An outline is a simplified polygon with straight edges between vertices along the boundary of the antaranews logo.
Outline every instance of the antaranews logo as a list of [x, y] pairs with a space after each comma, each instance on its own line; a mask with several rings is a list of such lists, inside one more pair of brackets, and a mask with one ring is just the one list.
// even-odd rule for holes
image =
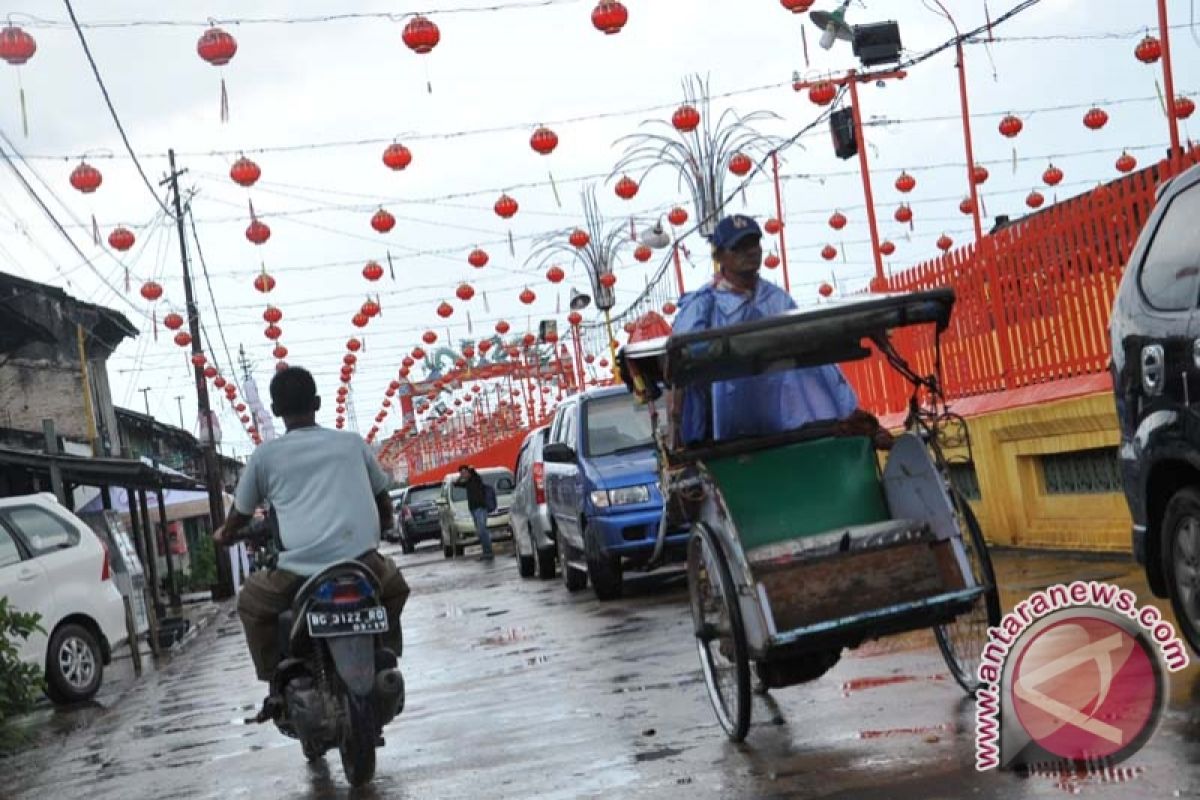
[[982, 683], [976, 705], [976, 766], [978, 770], [1075, 766], [1115, 765], [1137, 752], [1154, 733], [1166, 702], [1168, 673], [1184, 669], [1190, 661], [1174, 627], [1152, 606], [1138, 607], [1135, 593], [1111, 584], [1079, 581], [1035, 592], [1004, 617], [998, 627], [990, 628], [977, 675]]

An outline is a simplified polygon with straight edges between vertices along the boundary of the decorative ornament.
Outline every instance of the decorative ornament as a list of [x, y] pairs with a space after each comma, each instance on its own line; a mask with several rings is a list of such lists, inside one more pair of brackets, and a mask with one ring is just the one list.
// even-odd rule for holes
[[262, 315], [263, 320], [269, 324], [275, 324], [281, 321], [283, 316], [283, 312], [275, 306], [269, 305], [264, 311]]
[[[9, 25], [0, 30], [0, 58], [12, 66], [19, 67], [24, 64], [36, 53], [37, 47], [35, 39], [20, 27]], [[28, 122], [25, 95], [18, 68], [19, 101], [24, 135], [28, 137]]]
[[179, 347], [186, 347], [190, 345], [192, 341], [192, 338], [188, 332], [182, 330], [177, 332], [173, 338], [173, 340]]
[[1032, 209], [1040, 208], [1044, 202], [1044, 196], [1036, 190], [1032, 190], [1027, 196], [1025, 200], [1027, 206]]
[[577, 327], [582, 323], [583, 318], [581, 313], [573, 310], [569, 313], [567, 319], [570, 326]]
[[437, 307], [436, 312], [441, 318], [449, 318], [454, 312], [454, 308], [450, 304], [443, 300]]
[[532, 135], [530, 141], [530, 145], [533, 150], [541, 155], [548, 155], [555, 150], [559, 142], [559, 138], [555, 132], [545, 126], [541, 126], [536, 129]]
[[937, 247], [944, 252], [949, 250], [953, 245], [953, 239], [944, 233], [938, 238], [936, 245]]
[[526, 305], [532, 304], [536, 299], [536, 294], [530, 289], [527, 286], [519, 295], [520, 302]]
[[553, 284], [557, 284], [563, 281], [565, 277], [565, 272], [559, 265], [553, 265], [546, 271], [546, 277], [549, 282]]
[[974, 213], [975, 205], [970, 197], [966, 197], [959, 203], [959, 211], [965, 215], [970, 215]]
[[1126, 151], [1123, 151], [1116, 161], [1115, 164], [1117, 170], [1122, 173], [1127, 173], [1131, 172], [1136, 168], [1137, 164], [1136, 158]]
[[513, 217], [519, 209], [517, 201], [505, 193], [494, 203], [494, 210], [497, 215], [504, 219], [509, 219]]
[[977, 185], [981, 185], [987, 182], [990, 175], [989, 171], [983, 165], [977, 164], [972, 171], [972, 176], [973, 182]]
[[643, 263], [648, 262], [652, 256], [652, 252], [651, 248], [645, 245], [638, 245], [634, 250], [633, 255], [636, 260]]
[[767, 219], [764, 225], [764, 229], [768, 235], [778, 235], [782, 228], [782, 224], [780, 220], [774, 217], [772, 217]]
[[496, 333], [502, 336], [508, 333], [510, 329], [510, 326], [508, 322], [504, 320], [501, 320], [496, 323], [495, 328]]
[[253, 283], [254, 288], [261, 293], [268, 293], [274, 289], [276, 285], [276, 280], [270, 275], [264, 271], [257, 276]]
[[1051, 163], [1043, 174], [1043, 180], [1047, 185], [1052, 186], [1058, 185], [1062, 181], [1064, 177], [1063, 171]]
[[1091, 130], [1100, 130], [1106, 125], [1109, 119], [1109, 115], [1104, 110], [1097, 107], [1093, 107], [1084, 114], [1083, 121], [1084, 125]]
[[108, 237], [109, 245], [115, 250], [122, 252], [128, 251], [135, 244], [135, 236], [131, 231], [121, 225], [111, 231]]
[[598, 281], [601, 286], [607, 289], [611, 289], [617, 281], [617, 276], [611, 272], [606, 272], [598, 277]]
[[275, 346], [272, 351], [272, 356], [278, 360], [286, 358], [289, 352], [287, 348], [281, 344]]
[[818, 291], [821, 296], [828, 298], [833, 294], [834, 289], [832, 285], [827, 282], [824, 282], [820, 284]]
[[1196, 105], [1194, 101], [1188, 97], [1184, 96], [1177, 96], [1174, 102], [1174, 108], [1175, 116], [1179, 119], [1187, 119], [1191, 117], [1195, 111]]
[[775, 269], [780, 265], [781, 261], [778, 255], [773, 252], [767, 255], [764, 259], [763, 264], [767, 269]]
[[839, 211], [835, 211], [829, 218], [828, 223], [831, 228], [835, 230], [842, 230], [846, 225], [848, 221], [846, 216]]
[[636, 196], [639, 189], [638, 183], [627, 176], [623, 176], [615, 185], [614, 190], [618, 197], [625, 200], [629, 200]]
[[672, 226], [679, 227], [685, 224], [688, 220], [688, 212], [683, 208], [678, 206], [671, 209], [667, 216], [668, 221]]
[[881, 242], [879, 247], [880, 253], [884, 256], [890, 256], [895, 253], [896, 248], [895, 244], [889, 240], [885, 240]]
[[260, 220], [254, 218], [245, 231], [246, 238], [255, 245], [262, 245], [270, 238], [271, 232], [270, 228]]
[[437, 25], [422, 15], [418, 14], [413, 16], [405, 26], [402, 33], [402, 38], [405, 45], [418, 54], [427, 54], [433, 50], [440, 41], [440, 31]]
[[735, 153], [729, 161], [728, 169], [734, 175], [740, 177], [746, 176], [753, 169], [753, 163], [751, 159], [743, 153]]
[[469, 301], [473, 298], [475, 291], [471, 285], [464, 282], [459, 285], [456, 290], [456, 295], [461, 301], [465, 302]]
[[837, 92], [835, 85], [831, 82], [827, 80], [822, 80], [812, 85], [809, 90], [809, 97], [810, 101], [819, 106], [826, 106], [835, 99]]
[[88, 194], [95, 192], [101, 184], [103, 179], [100, 171], [90, 165], [86, 161], [82, 161], [71, 173], [69, 179], [72, 186], [81, 193]]
[[1157, 62], [1162, 56], [1162, 47], [1160, 42], [1155, 36], [1147, 35], [1139, 42], [1135, 49], [1135, 57], [1145, 64], [1152, 64]]
[[1020, 118], [1014, 115], [1010, 114], [1002, 118], [999, 124], [999, 132], [1007, 138], [1014, 138], [1022, 131], [1024, 124]]
[[170, 330], [179, 330], [183, 325], [185, 320], [181, 315], [175, 312], [170, 312], [163, 317], [163, 325]]
[[683, 104], [676, 109], [672, 116], [671, 122], [675, 129], [682, 133], [687, 133], [693, 131], [699, 126], [701, 119], [700, 113], [694, 106], [687, 104]]
[[272, 324], [267, 326], [264, 330], [264, 336], [268, 339], [273, 341], [279, 339], [282, 335], [282, 331], [280, 327]]
[[896, 178], [895, 187], [899, 192], [907, 194], [912, 191], [916, 185], [916, 179], [906, 171], [902, 171], [901, 175]]
[[581, 229], [576, 229], [569, 235], [569, 243], [578, 249], [581, 249], [587, 246], [590, 241], [590, 235], [585, 231]]
[[152, 302], [157, 300], [163, 295], [163, 287], [156, 282], [151, 280], [146, 282], [141, 286], [140, 291], [141, 296], [147, 300]]
[[376, 231], [382, 234], [386, 234], [392, 230], [396, 223], [395, 217], [385, 209], [381, 207], [372, 217], [370, 221], [371, 227]]
[[399, 171], [403, 170], [411, 164], [413, 156], [410, 150], [402, 144], [397, 142], [388, 146], [383, 153], [382, 160], [385, 165], [392, 170]]
[[[214, 26], [205, 31], [197, 41], [197, 52], [200, 57], [211, 65], [217, 67], [223, 67], [233, 58], [237, 51], [237, 43], [233, 36], [219, 28]], [[229, 117], [229, 108], [228, 95], [224, 77], [222, 73], [221, 82], [220, 105], [220, 117], [222, 122], [227, 122]]]
[[373, 260], [367, 263], [363, 268], [362, 273], [367, 280], [372, 282], [377, 281], [383, 276], [384, 272], [383, 267]]
[[489, 260], [489, 257], [486, 251], [476, 248], [471, 251], [468, 256], [468, 262], [472, 267], [479, 268], [485, 267]]
[[255, 184], [261, 176], [261, 169], [255, 162], [247, 158], [243, 155], [230, 167], [230, 177], [236, 183], [247, 188]]
[[904, 223], [910, 223], [913, 218], [913, 212], [911, 206], [903, 203], [894, 211], [894, 217], [897, 222]]
[[628, 12], [625, 6], [618, 0], [599, 0], [591, 15], [591, 21], [596, 29], [608, 35], [619, 33], [628, 21]]
[[347, 349], [352, 352], [356, 352], [360, 350], [362, 346], [362, 344], [360, 340], [356, 338], [352, 338], [347, 341], [346, 345]]
[[822, 258], [826, 260], [834, 260], [837, 256], [837, 250], [832, 244], [826, 244], [821, 251]]
[[369, 322], [369, 318], [366, 314], [359, 312], [354, 315], [351, 320], [353, 325], [360, 328], [365, 327]]
[[669, 301], [664, 303], [662, 307], [662, 314], [669, 316], [673, 315], [676, 311], [677, 307], [675, 303]]

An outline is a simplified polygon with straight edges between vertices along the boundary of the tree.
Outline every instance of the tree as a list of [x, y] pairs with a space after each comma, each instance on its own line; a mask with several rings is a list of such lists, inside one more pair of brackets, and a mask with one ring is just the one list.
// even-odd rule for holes
[[27, 639], [34, 632], [40, 630], [39, 615], [23, 613], [9, 607], [8, 598], [0, 595], [0, 752], [16, 742], [19, 738], [9, 730], [8, 723], [14, 717], [27, 711], [32, 707], [43, 687], [42, 670], [35, 664], [28, 664], [21, 661], [18, 655], [17, 644]]

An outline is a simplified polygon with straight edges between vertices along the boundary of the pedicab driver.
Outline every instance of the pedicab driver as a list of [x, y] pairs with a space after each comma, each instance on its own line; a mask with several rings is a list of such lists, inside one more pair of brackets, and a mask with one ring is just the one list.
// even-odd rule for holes
[[[681, 421], [678, 434], [683, 445], [786, 432], [817, 421], [844, 421], [842, 433], [872, 435], [881, 449], [890, 445], [891, 438], [870, 413], [858, 409], [858, 397], [837, 366], [830, 364], [771, 373], [713, 383], [710, 387], [690, 387], [681, 399], [676, 393], [672, 408]], [[673, 332], [679, 334], [725, 327], [780, 314], [798, 307], [790, 295], [772, 283], [759, 278], [762, 263], [761, 230], [754, 218], [735, 214], [721, 220], [709, 238], [719, 270], [709, 285], [681, 297]]]

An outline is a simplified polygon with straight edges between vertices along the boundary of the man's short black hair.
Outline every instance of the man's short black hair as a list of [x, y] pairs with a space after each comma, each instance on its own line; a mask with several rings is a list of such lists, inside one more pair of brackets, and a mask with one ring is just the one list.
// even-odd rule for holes
[[306, 414], [316, 410], [317, 387], [312, 376], [305, 368], [291, 366], [276, 373], [270, 384], [270, 393], [274, 411], [279, 417]]

